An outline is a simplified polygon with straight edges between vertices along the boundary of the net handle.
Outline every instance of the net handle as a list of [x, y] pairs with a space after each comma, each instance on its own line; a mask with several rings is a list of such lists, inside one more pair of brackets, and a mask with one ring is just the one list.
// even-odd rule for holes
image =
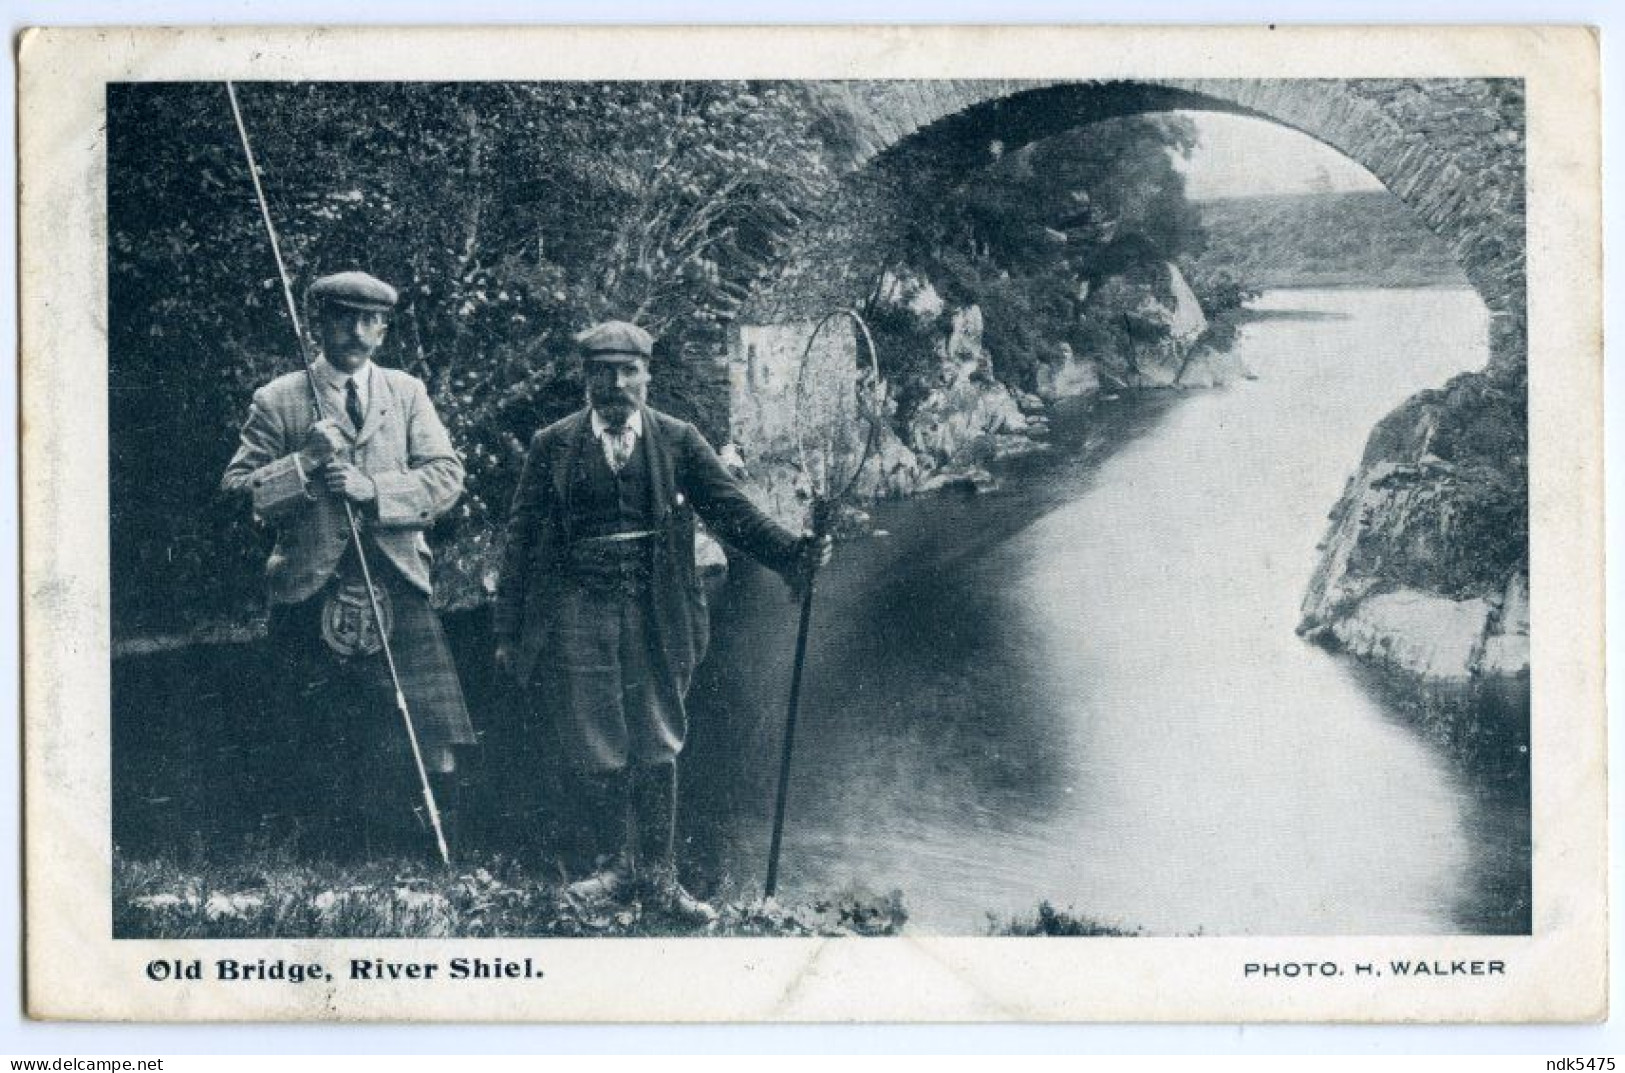
[[[847, 307], [839, 307], [826, 314], [815, 323], [804, 347], [798, 372], [794, 428], [798, 458], [802, 470], [811, 479], [814, 471], [809, 462], [808, 438], [803, 420], [803, 408], [807, 401], [809, 360], [814, 345], [823, 329], [831, 322], [843, 317], [856, 324], [863, 339], [867, 356], [867, 371], [873, 382], [877, 396], [875, 410], [868, 420], [869, 427], [860, 456], [843, 487], [832, 495], [827, 487], [822, 491], [814, 488], [814, 500], [842, 500], [850, 493], [863, 469], [878, 445], [884, 413], [885, 382], [881, 379], [876, 347], [869, 327], [857, 310]], [[826, 468], [820, 479], [827, 485], [829, 476]], [[860, 374], [865, 365], [860, 357]]]

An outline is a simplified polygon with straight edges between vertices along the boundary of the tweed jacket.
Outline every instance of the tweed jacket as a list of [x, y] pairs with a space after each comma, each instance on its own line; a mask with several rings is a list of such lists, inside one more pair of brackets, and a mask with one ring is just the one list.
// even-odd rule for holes
[[[377, 500], [356, 509], [357, 520], [372, 544], [415, 588], [429, 594], [432, 555], [423, 532], [462, 495], [464, 470], [422, 382], [404, 371], [373, 365], [370, 395], [361, 428], [355, 428], [345, 414], [342, 397], [326, 386], [330, 367], [319, 360], [316, 380], [323, 385], [324, 407], [349, 441], [348, 458], [376, 483]], [[316, 417], [305, 372], [282, 375], [255, 392], [238, 450], [224, 473], [222, 489], [251, 495], [255, 516], [277, 529], [277, 541], [265, 568], [273, 604], [298, 603], [315, 595], [333, 574], [350, 541], [341, 497], [328, 492], [316, 474], [303, 474], [296, 455]]]
[[[652, 517], [661, 531], [655, 545], [651, 617], [659, 643], [653, 656], [658, 670], [685, 691], [694, 669], [704, 657], [709, 638], [708, 610], [703, 586], [695, 567], [695, 513], [723, 540], [769, 568], [787, 575], [797, 567], [799, 538], [776, 523], [751, 502], [694, 425], [645, 406], [638, 446], [648, 466]], [[511, 508], [493, 616], [496, 641], [515, 650], [519, 680], [528, 682], [545, 643], [556, 586], [570, 580], [564, 557], [573, 539], [571, 497], [585, 452], [601, 449], [590, 428], [590, 410], [585, 408], [533, 435]]]

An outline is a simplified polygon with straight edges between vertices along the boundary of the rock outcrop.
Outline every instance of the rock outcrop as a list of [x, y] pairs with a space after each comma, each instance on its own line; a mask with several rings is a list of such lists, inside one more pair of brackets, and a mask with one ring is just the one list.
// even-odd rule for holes
[[1233, 378], [1231, 365], [1220, 365], [1197, 347], [1209, 324], [1197, 298], [1177, 266], [1169, 262], [1145, 266], [1131, 274], [1113, 275], [1101, 280], [1089, 294], [1085, 305], [1092, 320], [1108, 328], [1098, 353], [1090, 355], [1102, 378], [1115, 385], [1130, 388], [1155, 388], [1213, 386]]
[[[924, 398], [914, 407], [901, 441], [882, 445], [878, 479], [900, 495], [924, 487], [935, 471], [1027, 452], [1038, 447], [1031, 437], [1046, 430], [1044, 420], [1023, 407], [1018, 395], [994, 376], [992, 357], [984, 342], [985, 318], [979, 305], [945, 308], [928, 281], [899, 275], [887, 285], [898, 300], [917, 315], [934, 308], [948, 330], [936, 343], [937, 373]], [[911, 478], [916, 488], [904, 485]]]
[[908, 439], [916, 453], [926, 456], [939, 466], [964, 461], [972, 455], [993, 451], [1002, 436], [1024, 436], [1029, 430], [1029, 420], [1010, 391], [997, 381], [980, 373], [976, 364], [968, 361], [944, 362], [939, 381], [916, 408], [907, 428]]
[[1520, 678], [1529, 673], [1525, 409], [1522, 383], [1498, 383], [1484, 374], [1463, 374], [1441, 390], [1424, 392], [1407, 401], [1373, 430], [1360, 469], [1333, 510], [1321, 560], [1303, 602], [1300, 633], [1430, 683], [1467, 683], [1488, 678]]
[[888, 498], [905, 496], [917, 490], [927, 468], [915, 451], [907, 445], [889, 427], [882, 430], [867, 462], [858, 475], [854, 491], [860, 496], [872, 498]]
[[930, 280], [906, 267], [888, 269], [883, 275], [877, 290], [877, 301], [882, 304], [906, 309], [921, 321], [931, 321], [942, 315], [947, 305]]
[[[1107, 387], [1155, 388], [1213, 386], [1251, 375], [1238, 360], [1200, 345], [1209, 325], [1198, 299], [1176, 264], [1152, 260], [1127, 273], [1106, 278], [1085, 294], [1086, 320], [1114, 325], [1101, 334], [1101, 347], [1078, 351], [1068, 342], [1054, 339], [1052, 357], [1036, 364], [1031, 384], [1005, 384], [998, 379], [987, 339], [986, 311], [977, 303], [954, 303], [922, 271], [898, 264], [884, 272], [875, 292], [875, 304], [905, 326], [897, 330], [919, 350], [911, 359], [929, 370], [922, 397], [911, 399], [906, 422], [882, 433], [853, 491], [864, 497], [894, 497], [943, 488], [989, 489], [997, 482], [985, 469], [991, 462], [1047, 449], [1048, 405], [1058, 400], [1092, 395]], [[793, 421], [794, 383], [810, 323], [738, 326], [731, 366], [732, 434], [753, 460], [744, 474], [757, 502], [786, 524], [802, 524], [810, 494], [787, 433]], [[824, 348], [852, 348], [840, 333], [830, 331], [820, 342]], [[855, 349], [845, 363], [823, 354], [830, 369], [855, 368]]]
[[1059, 346], [1059, 355], [1055, 360], [1041, 364], [1036, 371], [1036, 383], [1037, 395], [1044, 401], [1052, 402], [1060, 399], [1085, 396], [1095, 393], [1100, 389], [1100, 378], [1093, 363], [1077, 358], [1069, 344], [1062, 342]]

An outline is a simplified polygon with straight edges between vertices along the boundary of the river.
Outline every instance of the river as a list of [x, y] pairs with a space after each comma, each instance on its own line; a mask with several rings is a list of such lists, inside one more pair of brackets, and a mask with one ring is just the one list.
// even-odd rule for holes
[[[1477, 776], [1422, 736], [1366, 669], [1295, 636], [1298, 609], [1327, 520], [1375, 422], [1411, 394], [1487, 361], [1487, 312], [1471, 290], [1275, 291], [1261, 297], [1236, 349], [1257, 377], [1216, 389], [1159, 393], [1056, 407], [1051, 451], [1006, 464], [998, 490], [980, 495], [941, 494], [878, 507], [875, 524], [887, 534], [845, 544], [820, 584], [797, 747], [781, 887], [788, 899], [845, 889], [902, 890], [913, 933], [980, 934], [1045, 902], [1116, 929], [1153, 935], [1422, 934], [1527, 929], [1528, 782]], [[761, 880], [795, 614], [772, 579], [745, 567], [719, 595], [713, 655], [695, 690], [696, 730], [686, 792], [690, 854], [715, 876], [744, 888]]]

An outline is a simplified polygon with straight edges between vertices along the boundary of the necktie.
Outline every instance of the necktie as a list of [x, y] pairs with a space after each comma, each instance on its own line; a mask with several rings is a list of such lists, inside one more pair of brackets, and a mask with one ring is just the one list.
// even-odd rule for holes
[[608, 451], [607, 460], [613, 472], [619, 473], [629, 460], [635, 443], [635, 435], [629, 427], [618, 430], [606, 430], [604, 436]]
[[364, 422], [364, 416], [355, 379], [353, 377], [346, 380], [346, 397], [345, 406], [347, 415], [354, 428], [359, 432]]

